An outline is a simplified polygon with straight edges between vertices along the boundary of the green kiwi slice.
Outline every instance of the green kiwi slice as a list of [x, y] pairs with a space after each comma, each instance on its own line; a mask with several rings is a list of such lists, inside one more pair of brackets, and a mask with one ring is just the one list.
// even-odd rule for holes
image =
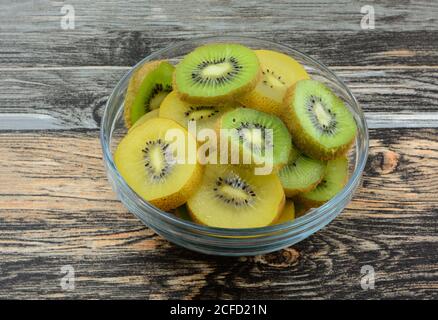
[[145, 114], [151, 111], [159, 108], [161, 103], [168, 93], [172, 91], [172, 78], [174, 67], [169, 62], [161, 61], [158, 65], [155, 61], [151, 68], [150, 65], [146, 65], [143, 79], [133, 79], [136, 81], [130, 82], [125, 100], [125, 121], [128, 127], [130, 127]]
[[284, 120], [292, 134], [294, 143], [307, 155], [313, 158], [323, 160], [331, 160], [345, 154], [353, 142], [357, 131], [356, 123], [351, 113], [342, 100], [335, 95], [332, 91], [323, 84], [317, 81], [311, 80], [301, 80], [289, 89], [285, 98], [286, 111], [284, 115]]
[[337, 159], [328, 161], [325, 174], [321, 182], [317, 186], [316, 188], [309, 192], [300, 194], [298, 198], [304, 204], [311, 207], [317, 207], [323, 204], [335, 196], [339, 192], [343, 189], [348, 179], [348, 160], [345, 156]]
[[324, 175], [326, 167], [326, 162], [310, 158], [293, 147], [288, 163], [279, 171], [279, 176], [285, 192], [286, 196], [293, 197], [299, 193], [308, 192], [314, 189], [322, 179]]
[[254, 51], [246, 47], [239, 44], [222, 44], [210, 44], [199, 47], [184, 57], [184, 58], [176, 67], [174, 79], [174, 84], [180, 96], [183, 100], [195, 103], [223, 103], [252, 90], [256, 85], [261, 75], [261, 71], [258, 59]]
[[[279, 168], [287, 163], [292, 146], [290, 133], [284, 123], [276, 116], [252, 109], [244, 108], [238, 108], [234, 110], [226, 113], [220, 118], [219, 125], [219, 129], [235, 129], [228, 132], [230, 140], [231, 146], [238, 144], [241, 152], [245, 151], [260, 163], [264, 162], [263, 158], [270, 155], [267, 152], [266, 148], [272, 148], [272, 164], [274, 168]], [[221, 138], [225, 134], [221, 131]]]

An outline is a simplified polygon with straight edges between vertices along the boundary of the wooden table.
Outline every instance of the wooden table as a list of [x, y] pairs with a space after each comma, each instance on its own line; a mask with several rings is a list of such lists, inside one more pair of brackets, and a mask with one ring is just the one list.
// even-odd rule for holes
[[[290, 299], [313, 298], [438, 298], [438, 136], [438, 3], [434, 1], [255, 1], [169, 1], [143, 1], [73, 0], [62, 2], [42, 0], [22, 1], [2, 0], [0, 7], [0, 298], [269, 298]], [[226, 258], [207, 256], [180, 248], [159, 237], [130, 214], [117, 200], [109, 185], [104, 171], [98, 135], [102, 110], [112, 89], [127, 70], [144, 56], [175, 41], [201, 36], [223, 34], [252, 36], [288, 44], [327, 64], [347, 83], [365, 110], [370, 128], [370, 154], [362, 185], [345, 211], [326, 228], [294, 246], [276, 253], [258, 257]], [[361, 29], [361, 5], [373, 4], [375, 12], [375, 29]], [[62, 8], [65, 3], [74, 5], [75, 29], [61, 29]], [[371, 265], [375, 271], [375, 289], [363, 290], [361, 267]], [[74, 290], [67, 290], [62, 281], [70, 265], [75, 270]]]

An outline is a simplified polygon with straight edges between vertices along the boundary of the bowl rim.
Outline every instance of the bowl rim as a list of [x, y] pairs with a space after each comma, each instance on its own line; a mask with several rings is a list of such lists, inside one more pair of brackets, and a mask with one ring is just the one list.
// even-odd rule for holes
[[[302, 52], [289, 46], [272, 41], [246, 36], [208, 36], [204, 37], [197, 37], [187, 40], [172, 42], [167, 46], [152, 53], [145, 57], [130, 69], [121, 79], [114, 88], [106, 103], [100, 126], [100, 140], [105, 163], [112, 176], [116, 178], [116, 183], [121, 184], [128, 194], [130, 201], [134, 200], [140, 203], [142, 210], [154, 215], [175, 226], [209, 235], [220, 236], [235, 236], [239, 237], [246, 236], [263, 236], [275, 234], [303, 227], [316, 220], [322, 219], [335, 205], [341, 202], [354, 192], [359, 183], [367, 161], [369, 145], [369, 135], [368, 128], [364, 114], [357, 100], [344, 82], [332, 71], [322, 63]], [[341, 191], [320, 207], [311, 209], [304, 215], [289, 222], [262, 227], [252, 228], [223, 228], [206, 226], [182, 219], [171, 213], [158, 209], [142, 198], [129, 186], [116, 168], [111, 151], [111, 141], [107, 140], [105, 135], [107, 131], [104, 125], [109, 116], [109, 106], [119, 93], [122, 86], [140, 66], [166, 52], [195, 43], [201, 44], [216, 42], [239, 42], [239, 40], [254, 41], [278, 47], [290, 52], [305, 61], [309, 61], [325, 73], [329, 74], [344, 91], [354, 105], [356, 113], [363, 129], [363, 152], [356, 156], [356, 165], [347, 183]], [[111, 124], [109, 135], [111, 137], [115, 122], [118, 117], [116, 116]], [[116, 115], [124, 109], [119, 108]]]

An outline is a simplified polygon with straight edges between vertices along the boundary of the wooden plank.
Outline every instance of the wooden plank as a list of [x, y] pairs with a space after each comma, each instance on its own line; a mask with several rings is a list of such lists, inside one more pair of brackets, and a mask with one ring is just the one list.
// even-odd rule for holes
[[[128, 69], [120, 67], [56, 68], [32, 68], [3, 70], [0, 82], [0, 130], [12, 130], [97, 128], [107, 99], [113, 88]], [[438, 108], [438, 68], [422, 67], [397, 68], [337, 67], [333, 70], [345, 81], [359, 101], [363, 109], [370, 114], [369, 118], [371, 127], [403, 127], [408, 126], [425, 127], [438, 126], [437, 118]]]
[[[2, 46], [0, 53], [0, 67], [25, 67], [36, 66], [40, 67], [67, 66], [132, 66], [146, 56], [175, 42], [191, 39], [195, 36], [223, 35], [218, 32], [209, 32], [204, 29], [194, 32], [181, 32], [179, 28], [173, 32], [165, 28], [165, 32], [146, 28], [145, 30], [135, 31], [108, 30], [92, 32], [85, 31], [81, 29], [68, 31], [58, 30], [47, 32], [16, 32], [0, 33], [0, 42]], [[429, 30], [396, 32], [378, 30], [362, 31], [296, 31], [290, 29], [282, 31], [256, 31], [252, 30], [244, 31], [237, 30], [231, 31], [225, 34], [247, 36], [268, 40], [288, 45], [330, 66], [377, 66], [410, 65], [415, 66], [436, 65], [438, 54], [438, 32]]]
[[221, 35], [243, 35], [272, 40], [290, 45], [330, 65], [381, 65], [396, 64], [425, 65], [436, 64], [438, 36], [438, 3], [426, 0], [411, 2], [370, 3], [375, 7], [375, 30], [361, 30], [360, 23], [363, 15], [360, 11], [363, 4], [349, 1], [316, 0], [284, 1], [240, 1], [228, 0], [218, 1], [174, 0], [156, 1], [132, 0], [121, 3], [105, 0], [94, 1], [74, 0], [67, 2], [75, 8], [75, 29], [63, 31], [61, 24], [63, 2], [52, 2], [48, 0], [37, 0], [13, 1], [9, 0], [0, 2], [0, 66], [55, 66], [108, 65], [130, 66], [148, 54], [173, 42], [198, 36]]
[[[371, 150], [362, 185], [344, 213], [326, 228], [295, 246], [270, 255], [246, 258], [229, 258], [211, 257], [191, 252], [173, 245], [155, 235], [128, 212], [116, 199], [105, 177], [98, 139], [98, 132], [81, 130], [28, 133], [0, 133], [0, 298], [207, 298], [324, 298], [438, 298], [438, 257], [435, 253], [438, 242], [436, 226], [438, 200], [436, 193], [438, 186], [438, 129], [382, 129], [371, 131]], [[76, 271], [75, 291], [63, 291], [60, 286], [62, 265], [72, 265]], [[375, 290], [363, 291], [360, 286], [362, 265], [372, 265], [376, 273]]]
[[[110, 27], [120, 30], [130, 30], [134, 27], [138, 30], [146, 30], [162, 32], [176, 29], [187, 34], [195, 32], [212, 31], [227, 33], [236, 29], [261, 31], [269, 29], [273, 32], [278, 31], [312, 30], [316, 31], [361, 30], [360, 23], [363, 15], [360, 8], [365, 4], [342, 0], [333, 1], [327, 0], [267, 1], [208, 0], [200, 2], [195, 0], [164, 0], [159, 2], [153, 1], [129, 0], [122, 3], [108, 0], [97, 0], [92, 3], [86, 0], [71, 0], [67, 4], [73, 5], [76, 17], [75, 27], [94, 33], [99, 30]], [[46, 0], [26, 0], [18, 2], [11, 0], [4, 0], [0, 5], [0, 26], [4, 32], [17, 31], [46, 31], [60, 28], [61, 7], [67, 3]], [[436, 23], [437, 3], [426, 0], [419, 0], [414, 3], [395, 1], [384, 3], [365, 3], [373, 6], [375, 13], [376, 29], [398, 31], [403, 24], [403, 31], [416, 30], [438, 30]]]

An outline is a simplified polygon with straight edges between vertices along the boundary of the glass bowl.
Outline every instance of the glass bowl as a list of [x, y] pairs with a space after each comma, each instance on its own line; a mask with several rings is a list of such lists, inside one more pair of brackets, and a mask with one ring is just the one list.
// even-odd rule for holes
[[[146, 57], [129, 71], [116, 86], [108, 100], [102, 120], [100, 135], [104, 161], [110, 183], [121, 201], [127, 208], [131, 212], [155, 232], [173, 243], [192, 250], [208, 254], [231, 256], [242, 256], [263, 254], [275, 251], [292, 245], [308, 237], [325, 226], [341, 213], [352, 197], [354, 192], [360, 183], [361, 176], [366, 163], [368, 150], [368, 131], [363, 113], [356, 100], [345, 84], [331, 71], [327, 67], [303, 53], [284, 45], [248, 37], [206, 37], [175, 43]], [[350, 178], [343, 190], [325, 204], [292, 221], [281, 224], [259, 228], [237, 229], [227, 229], [204, 226], [181, 219], [172, 214], [160, 210], [138, 196], [127, 184], [117, 170], [113, 160], [113, 153], [118, 143], [127, 131], [123, 119], [124, 98], [129, 80], [135, 70], [148, 61], [166, 59], [175, 64], [185, 55], [200, 45], [215, 42], [232, 42], [242, 44], [254, 49], [270, 49], [285, 53], [304, 65], [309, 74], [312, 78], [323, 82], [345, 101], [352, 113], [357, 124], [358, 132], [355, 143], [349, 154], [350, 162]]]

